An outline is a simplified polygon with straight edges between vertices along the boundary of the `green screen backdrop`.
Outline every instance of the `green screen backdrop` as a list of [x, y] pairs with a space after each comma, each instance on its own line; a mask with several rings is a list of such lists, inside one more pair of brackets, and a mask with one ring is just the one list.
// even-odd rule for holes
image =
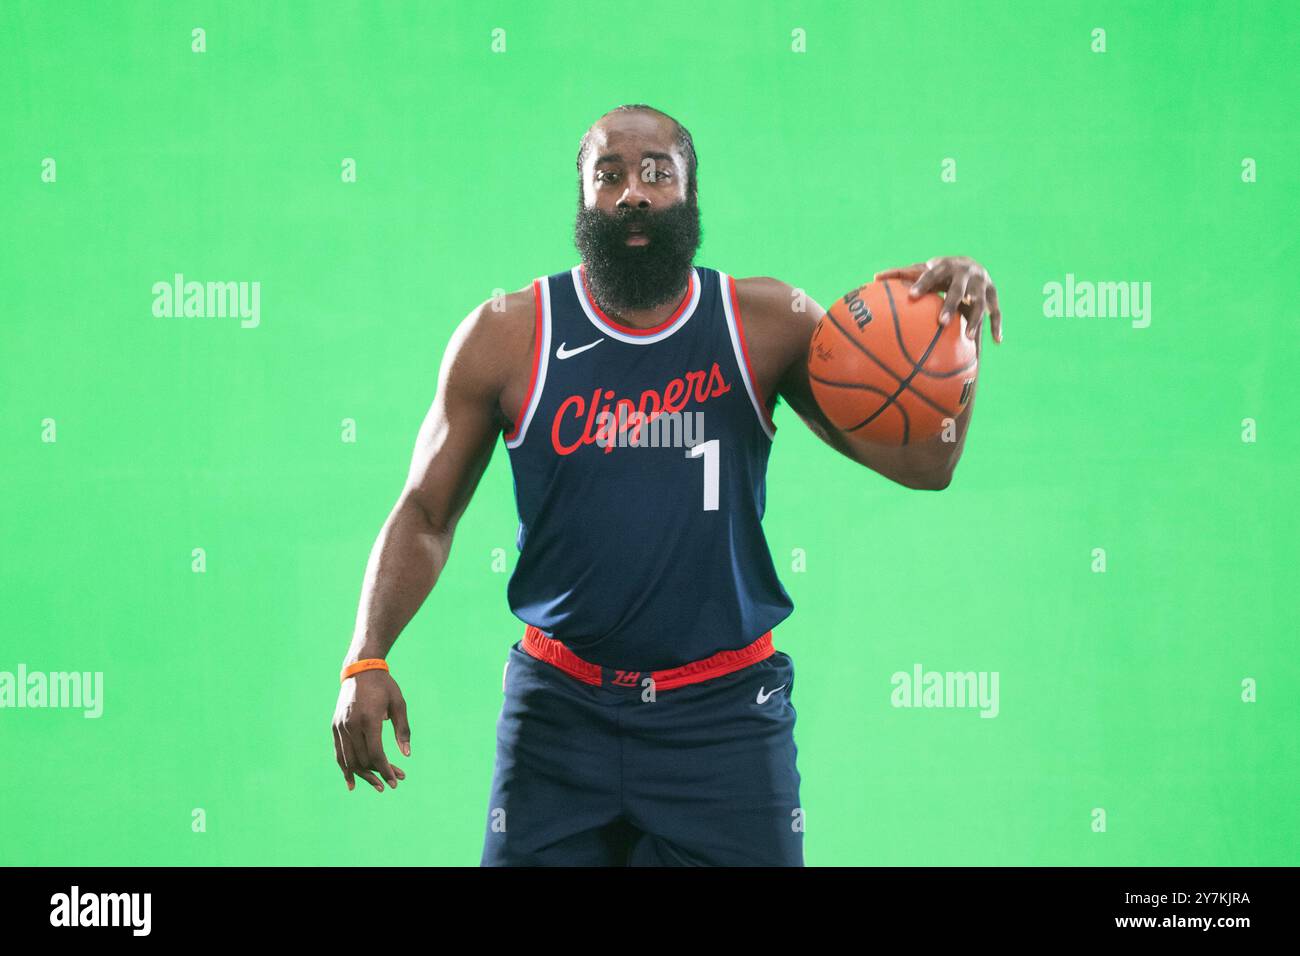
[[[1000, 292], [1006, 342], [985, 335], [977, 408], [953, 485], [940, 493], [907, 490], [830, 451], [782, 404], [768, 480], [767, 536], [796, 612], [774, 635], [793, 659], [807, 864], [1279, 865], [1300, 863], [1297, 607], [1297, 330], [1299, 32], [1293, 4], [985, 3], [670, 3], [5, 3], [0, 6], [0, 303], [2, 674], [72, 672], [103, 675], [98, 706], [0, 708], [0, 864], [478, 864], [486, 815], [503, 665], [523, 627], [505, 605], [516, 523], [509, 464], [501, 444], [458, 532], [444, 577], [389, 656], [411, 710], [413, 757], [386, 751], [409, 775], [396, 792], [346, 791], [328, 728], [370, 546], [398, 495], [451, 329], [481, 300], [577, 263], [572, 237], [577, 142], [597, 116], [620, 103], [650, 102], [685, 123], [697, 143], [704, 243], [696, 262], [741, 276], [776, 275], [827, 304], [880, 270], [943, 255], [970, 255], [987, 267]], [[154, 288], [175, 278], [258, 288], [257, 318], [156, 316]], [[896, 673], [997, 675], [997, 707], [895, 707]], [[1090, 315], [1081, 288], [1135, 291], [1123, 314]], [[1070, 310], [1052, 307], [1052, 282], [1072, 290]]]

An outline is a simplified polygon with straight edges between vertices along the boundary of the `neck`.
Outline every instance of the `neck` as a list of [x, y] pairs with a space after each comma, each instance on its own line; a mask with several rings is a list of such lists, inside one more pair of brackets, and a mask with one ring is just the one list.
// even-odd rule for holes
[[689, 272], [687, 279], [663, 304], [647, 309], [634, 309], [618, 310], [610, 307], [600, 300], [599, 293], [588, 283], [589, 293], [605, 314], [619, 323], [632, 328], [644, 329], [653, 328], [663, 323], [678, 310], [689, 292], [691, 279]]

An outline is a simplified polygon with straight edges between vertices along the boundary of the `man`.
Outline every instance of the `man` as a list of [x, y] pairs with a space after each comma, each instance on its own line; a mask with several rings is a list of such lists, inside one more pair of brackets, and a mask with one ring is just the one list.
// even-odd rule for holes
[[[509, 653], [482, 861], [483, 865], [802, 865], [802, 822], [795, 757], [792, 660], [773, 646], [771, 630], [793, 611], [763, 539], [764, 477], [779, 397], [830, 447], [909, 489], [946, 488], [961, 453], [975, 396], [955, 423], [955, 437], [896, 448], [849, 440], [829, 423], [812, 398], [805, 365], [810, 339], [824, 308], [776, 278], [736, 278], [692, 263], [700, 238], [695, 150], [689, 133], [666, 113], [640, 105], [616, 108], [587, 130], [578, 155], [580, 190], [575, 236], [582, 263], [476, 308], [455, 330], [442, 361], [436, 395], [420, 432], [406, 486], [372, 550], [334, 721], [335, 754], [350, 790], [357, 775], [381, 792], [405, 777], [382, 749], [382, 723], [391, 718], [400, 752], [411, 754], [405, 700], [382, 660], [439, 578], [455, 529], [501, 435], [514, 473], [520, 556], [508, 586], [509, 605], [527, 628]], [[987, 301], [996, 341], [1002, 338], [995, 291], [984, 269], [967, 258], [943, 258], [876, 276], [915, 279], [914, 293], [946, 292], [941, 324], [963, 315], [976, 342]]]

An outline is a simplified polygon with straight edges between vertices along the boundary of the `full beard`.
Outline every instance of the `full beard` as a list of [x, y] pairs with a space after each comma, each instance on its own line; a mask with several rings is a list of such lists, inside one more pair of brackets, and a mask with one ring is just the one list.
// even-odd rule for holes
[[[660, 210], [622, 208], [612, 216], [595, 207], [586, 208], [580, 198], [575, 225], [575, 244], [582, 257], [588, 283], [594, 298], [603, 309], [616, 313], [654, 308], [680, 296], [687, 285], [691, 266], [701, 238], [699, 211], [696, 200], [692, 197]], [[649, 241], [647, 245], [627, 245], [631, 226], [637, 226]]]

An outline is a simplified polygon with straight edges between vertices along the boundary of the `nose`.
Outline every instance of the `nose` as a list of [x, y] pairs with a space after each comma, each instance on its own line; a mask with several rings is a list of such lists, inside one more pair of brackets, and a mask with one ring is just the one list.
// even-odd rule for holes
[[651, 205], [648, 195], [644, 192], [639, 177], [632, 177], [629, 181], [625, 191], [616, 204], [619, 209], [629, 208], [646, 209]]

